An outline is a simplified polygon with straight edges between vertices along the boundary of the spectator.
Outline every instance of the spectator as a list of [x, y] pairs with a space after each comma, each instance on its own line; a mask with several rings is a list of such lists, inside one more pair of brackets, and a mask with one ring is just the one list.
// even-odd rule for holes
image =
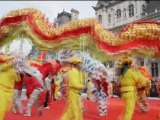
[[158, 78], [157, 87], [158, 97], [160, 97], [160, 78]]
[[151, 97], [158, 97], [157, 87], [156, 82], [156, 80], [152, 80], [151, 83], [150, 96]]

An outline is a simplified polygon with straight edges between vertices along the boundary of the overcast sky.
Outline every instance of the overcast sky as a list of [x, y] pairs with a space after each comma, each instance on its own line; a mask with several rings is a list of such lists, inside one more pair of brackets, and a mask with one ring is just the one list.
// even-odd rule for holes
[[[79, 12], [79, 17], [80, 19], [87, 18], [91, 18], [95, 17], [95, 12], [92, 6], [95, 6], [97, 3], [97, 1], [0, 1], [0, 18], [1, 18], [6, 14], [11, 11], [14, 10], [25, 8], [34, 8], [38, 9], [48, 17], [50, 22], [53, 22], [54, 20], [54, 18], [56, 18], [58, 13], [62, 12], [64, 8], [65, 11], [70, 13], [70, 11], [72, 8], [77, 9], [80, 13]], [[23, 45], [25, 49], [24, 50], [25, 53], [28, 54], [31, 48], [31, 47], [28, 42], [24, 41], [25, 45]], [[19, 48], [20, 42], [17, 42], [17, 41], [12, 44], [10, 49], [13, 51]]]
[[52, 21], [57, 17], [57, 14], [63, 11], [63, 8], [66, 12], [70, 12], [70, 11], [72, 8], [77, 9], [80, 13], [79, 12], [79, 17], [80, 19], [85, 18], [95, 17], [95, 12], [93, 8], [91, 7], [96, 5], [97, 1], [0, 1], [0, 17], [1, 17], [7, 13], [12, 10], [15, 10], [25, 8], [36, 8], [43, 12], [42, 13], [46, 14], [46, 16], [50, 18], [48, 19]]

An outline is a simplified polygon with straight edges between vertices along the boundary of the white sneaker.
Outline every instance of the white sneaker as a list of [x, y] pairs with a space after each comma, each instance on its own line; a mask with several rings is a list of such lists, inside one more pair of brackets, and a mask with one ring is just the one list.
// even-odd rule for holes
[[48, 106], [46, 107], [44, 108], [46, 109], [50, 109], [50, 107]]
[[12, 112], [16, 114], [18, 112], [14, 109], [12, 109]]
[[104, 113], [103, 115], [102, 113], [98, 115], [102, 117], [108, 115]]
[[145, 112], [145, 113], [149, 111], [148, 109], [144, 109], [144, 110], [141, 111], [144, 112]]
[[25, 113], [24, 116], [26, 117], [30, 117], [32, 115], [28, 113]]

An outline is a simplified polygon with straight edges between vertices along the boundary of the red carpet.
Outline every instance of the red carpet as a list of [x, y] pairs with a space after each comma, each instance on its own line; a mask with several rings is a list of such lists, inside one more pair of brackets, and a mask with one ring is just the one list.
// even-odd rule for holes
[[[118, 118], [123, 111], [123, 106], [122, 102], [119, 99], [115, 98], [111, 98], [113, 99], [109, 99], [108, 104], [108, 115], [105, 117], [99, 117], [97, 113], [98, 113], [97, 108], [96, 109], [97, 105], [94, 103], [92, 103], [86, 100], [85, 103], [87, 107], [87, 111], [84, 114], [84, 120], [118, 120]], [[23, 115], [15, 114], [11, 113], [11, 112], [7, 114], [7, 116], [5, 120], [60, 120], [60, 116], [62, 115], [64, 107], [64, 102], [62, 101], [55, 102], [55, 101], [51, 104], [50, 108], [51, 107], [50, 109], [44, 109], [43, 114], [43, 115], [39, 117], [37, 112], [35, 108], [33, 109], [33, 113], [32, 117], [23, 117]], [[137, 108], [136, 109], [133, 118], [133, 120], [159, 120], [155, 117], [157, 117], [158, 112], [160, 112], [160, 101], [156, 100], [149, 100], [150, 106], [150, 111], [147, 113], [143, 113], [139, 112]]]

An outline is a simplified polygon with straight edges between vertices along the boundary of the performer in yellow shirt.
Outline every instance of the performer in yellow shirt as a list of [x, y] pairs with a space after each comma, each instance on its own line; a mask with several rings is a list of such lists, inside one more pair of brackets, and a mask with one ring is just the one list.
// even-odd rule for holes
[[137, 71], [130, 66], [133, 66], [133, 62], [134, 63], [132, 58], [128, 57], [121, 57], [123, 58], [119, 60], [119, 68], [120, 84], [121, 98], [123, 101], [125, 106], [124, 117], [123, 116], [122, 120], [131, 120], [132, 118], [133, 113], [135, 108], [135, 105], [137, 97], [137, 88], [138, 86], [141, 87], [145, 86], [146, 82], [146, 78], [138, 71]]
[[7, 56], [3, 56], [3, 58], [0, 55], [0, 59], [3, 59], [5, 58], [5, 62], [1, 62], [0, 65], [0, 120], [4, 120], [6, 112], [10, 110], [12, 102], [13, 94], [15, 83], [16, 82], [20, 81], [20, 77], [17, 75], [16, 71], [13, 67], [13, 66], [12, 62], [8, 62], [7, 60], [11, 59], [11, 58]]
[[70, 61], [70, 62], [72, 66], [72, 68], [67, 72], [68, 82], [68, 104], [66, 112], [64, 113], [61, 119], [62, 120], [83, 120], [82, 108], [81, 104], [82, 105], [81, 97], [80, 92], [81, 94], [82, 89], [84, 89], [83, 80], [84, 82], [84, 76], [82, 70], [81, 72], [81, 67], [82, 63], [81, 59], [77, 58], [72, 58]]

